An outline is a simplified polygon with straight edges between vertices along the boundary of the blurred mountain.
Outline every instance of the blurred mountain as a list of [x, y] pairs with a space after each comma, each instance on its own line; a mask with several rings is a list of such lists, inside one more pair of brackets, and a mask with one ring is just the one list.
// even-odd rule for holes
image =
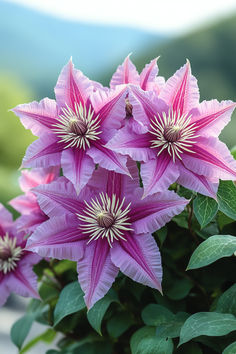
[[1, 43], [0, 70], [16, 75], [35, 90], [40, 97], [48, 96], [53, 97], [53, 91], [52, 90], [55, 85], [59, 72], [72, 55], [77, 67], [81, 69], [86, 75], [96, 80], [102, 80], [104, 71], [113, 70], [114, 66], [124, 59], [129, 52], [135, 50], [135, 55], [141, 55], [144, 46], [154, 42], [159, 43], [165, 37], [152, 34], [138, 29], [110, 26], [89, 24], [67, 21], [14, 4], [0, 1], [0, 33]]
[[[135, 63], [140, 70], [146, 62], [161, 54], [158, 64], [160, 69], [159, 74], [167, 78], [172, 75], [178, 68], [184, 64], [187, 58], [190, 60], [193, 74], [197, 77], [201, 96], [201, 100], [216, 98], [219, 100], [230, 99], [236, 101], [236, 15], [205, 27], [181, 37], [171, 39], [160, 45], [158, 42], [153, 42], [140, 57], [136, 57]], [[225, 129], [222, 135], [222, 140], [226, 141], [229, 146], [236, 145], [236, 116], [235, 112], [231, 122]]]

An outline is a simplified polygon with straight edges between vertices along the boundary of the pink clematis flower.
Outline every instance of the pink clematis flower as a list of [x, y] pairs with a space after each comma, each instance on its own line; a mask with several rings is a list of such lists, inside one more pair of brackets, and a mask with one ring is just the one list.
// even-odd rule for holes
[[24, 238], [24, 233], [17, 233], [15, 224], [12, 220], [11, 214], [0, 203], [0, 306], [4, 305], [9, 295], [13, 292], [25, 297], [39, 298], [37, 291], [37, 279], [32, 269], [33, 265], [39, 262], [41, 258], [37, 255], [25, 250], [26, 241]]
[[24, 231], [27, 235], [33, 232], [37, 226], [48, 219], [47, 214], [43, 213], [38, 204], [36, 196], [30, 190], [38, 185], [51, 183], [53, 181], [59, 176], [60, 168], [56, 166], [54, 167], [33, 169], [31, 170], [23, 170], [20, 177], [19, 182], [22, 191], [26, 193], [11, 200], [9, 204], [22, 215], [17, 220], [17, 227], [19, 231]]
[[160, 228], [174, 216], [183, 210], [188, 201], [179, 197], [173, 192], [167, 191], [141, 200], [142, 190], [139, 186], [139, 179], [136, 164], [130, 166], [130, 171], [133, 176], [133, 180], [125, 175], [119, 174], [99, 168], [94, 173], [91, 179], [78, 196], [76, 194], [71, 183], [62, 177], [49, 185], [40, 186], [35, 189], [39, 203], [43, 211], [48, 214], [51, 219], [40, 225], [27, 242], [27, 249], [44, 256], [78, 261], [78, 278], [85, 295], [85, 301], [89, 309], [107, 293], [120, 269], [124, 274], [136, 281], [161, 291], [162, 270], [160, 254], [156, 243], [151, 233]]
[[[154, 91], [158, 96], [165, 83], [164, 77], [158, 76], [158, 69], [157, 62], [158, 58], [153, 59], [149, 64], [147, 64], [140, 74], [138, 72], [135, 66], [130, 59], [130, 55], [125, 58], [125, 59], [122, 65], [118, 66], [116, 72], [114, 73], [110, 82], [110, 87], [114, 88], [122, 84], [131, 84], [136, 85], [145, 91]], [[126, 124], [130, 126], [130, 128], [137, 132], [142, 131], [142, 119], [135, 114], [133, 114], [133, 108], [135, 108], [130, 102], [127, 94], [125, 102], [126, 103], [125, 110], [126, 114], [123, 126]]]
[[23, 167], [45, 167], [62, 165], [63, 173], [74, 185], [78, 193], [88, 181], [92, 174], [94, 169], [94, 164], [99, 164], [106, 169], [113, 170], [120, 173], [128, 173], [126, 166], [126, 158], [106, 148], [105, 145], [109, 139], [113, 136], [115, 131], [120, 127], [124, 113], [126, 90], [124, 85], [111, 90], [102, 89], [98, 85], [87, 78], [79, 71], [74, 69], [72, 61], [70, 61], [63, 69], [58, 79], [55, 89], [56, 101], [46, 98], [39, 102], [33, 102], [29, 104], [22, 104], [13, 109], [13, 112], [20, 117], [22, 123], [27, 129], [31, 129], [33, 133], [41, 138], [30, 145], [23, 160]]
[[211, 197], [215, 198], [219, 180], [235, 179], [236, 173], [236, 164], [225, 144], [219, 141], [217, 137], [223, 128], [229, 121], [236, 104], [231, 101], [223, 101], [219, 103], [217, 100], [199, 102], [199, 92], [196, 79], [192, 74], [189, 61], [168, 80], [158, 97], [152, 92], [145, 92], [133, 85], [129, 92], [129, 100], [133, 107], [133, 114], [145, 127], [146, 131], [139, 134], [127, 126], [121, 129], [106, 146], [114, 151], [131, 156], [134, 160], [141, 161], [141, 175], [144, 187], [144, 197], [163, 190], [175, 181], [185, 187]]

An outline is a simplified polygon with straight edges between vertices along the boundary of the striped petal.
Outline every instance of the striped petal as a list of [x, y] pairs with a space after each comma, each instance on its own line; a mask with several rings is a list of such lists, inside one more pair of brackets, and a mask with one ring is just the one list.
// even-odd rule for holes
[[144, 189], [144, 197], [167, 189], [170, 185], [176, 181], [179, 175], [178, 166], [173, 162], [171, 157], [164, 150], [159, 156], [154, 159], [148, 161], [148, 162], [141, 164], [141, 175], [143, 183]]
[[19, 105], [12, 110], [16, 115], [20, 117], [21, 122], [26, 129], [31, 129], [32, 133], [37, 136], [41, 136], [42, 134], [49, 133], [54, 123], [55, 124], [58, 113], [56, 101], [48, 98], [45, 98], [39, 102], [39, 103], [35, 101], [31, 103], [27, 104], [23, 104]]
[[110, 82], [110, 88], [114, 88], [118, 85], [122, 84], [126, 84], [130, 83], [138, 85], [140, 80], [139, 75], [135, 66], [130, 59], [130, 55], [128, 55], [125, 59], [122, 65], [119, 65], [115, 73], [114, 73]]
[[60, 107], [67, 105], [73, 109], [75, 104], [75, 103], [85, 105], [89, 96], [93, 92], [93, 87], [91, 82], [81, 71], [74, 69], [74, 65], [71, 60], [65, 65], [60, 74], [57, 83], [55, 87], [55, 94], [57, 102]]
[[86, 236], [82, 235], [78, 229], [79, 222], [76, 215], [61, 215], [63, 216], [55, 217], [47, 221], [40, 225], [30, 237], [27, 241], [26, 249], [30, 251], [35, 252], [43, 257], [50, 257], [60, 259], [67, 259], [76, 261], [83, 257], [85, 241], [88, 240]]
[[118, 268], [112, 263], [110, 255], [110, 247], [107, 241], [103, 239], [99, 239], [86, 245], [85, 250], [84, 257], [80, 260], [79, 260], [77, 268], [78, 272], [78, 277], [81, 287], [85, 294], [84, 299], [88, 309], [89, 309], [108, 292], [118, 273]]
[[124, 236], [126, 237], [126, 241], [115, 242], [113, 247], [111, 250], [111, 258], [113, 263], [126, 275], [132, 279], [140, 283], [151, 287], [161, 291], [162, 271], [161, 261], [161, 257], [156, 243], [153, 237], [149, 234], [141, 234], [137, 235], [134, 233], [128, 233]]
[[182, 116], [182, 114], [187, 113], [193, 108], [197, 106], [199, 102], [199, 92], [196, 78], [191, 74], [191, 68], [188, 60], [187, 63], [182, 67], [168, 80], [163, 88], [160, 93], [159, 98], [164, 100], [169, 106], [173, 108], [174, 111], [179, 112]]

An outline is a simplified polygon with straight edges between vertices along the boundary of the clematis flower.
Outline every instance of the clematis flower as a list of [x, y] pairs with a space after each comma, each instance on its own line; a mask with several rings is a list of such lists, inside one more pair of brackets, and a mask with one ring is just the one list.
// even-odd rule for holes
[[39, 298], [37, 291], [37, 279], [32, 269], [33, 264], [39, 263], [40, 257], [37, 255], [25, 250], [26, 241], [24, 238], [24, 233], [17, 233], [15, 224], [12, 220], [11, 214], [0, 203], [0, 306], [4, 305], [9, 295], [13, 292], [25, 297]]
[[55, 167], [33, 169], [31, 170], [23, 170], [20, 177], [19, 182], [22, 191], [26, 193], [11, 200], [9, 204], [22, 215], [17, 220], [17, 227], [19, 231], [24, 231], [27, 235], [33, 232], [37, 226], [48, 219], [47, 214], [43, 213], [38, 204], [36, 196], [30, 190], [38, 185], [51, 183], [53, 181], [59, 176], [60, 171], [59, 167], [55, 166]]
[[125, 175], [119, 174], [99, 168], [94, 173], [90, 181], [77, 196], [71, 183], [62, 177], [49, 185], [41, 185], [34, 190], [38, 197], [38, 201], [42, 209], [51, 219], [39, 226], [27, 242], [27, 249], [37, 253], [43, 256], [78, 261], [78, 278], [85, 295], [85, 301], [89, 309], [107, 293], [120, 269], [126, 275], [136, 281], [161, 291], [162, 270], [160, 254], [156, 243], [151, 233], [161, 227], [175, 215], [183, 210], [188, 201], [173, 192], [167, 191], [141, 200], [142, 190], [139, 186], [139, 179], [136, 165], [129, 166], [133, 180]]
[[137, 120], [141, 120], [147, 131], [138, 133], [126, 126], [115, 135], [107, 145], [112, 150], [129, 156], [138, 161], [142, 161], [141, 168], [141, 175], [144, 187], [144, 197], [163, 190], [175, 181], [185, 187], [211, 197], [215, 198], [219, 180], [235, 179], [236, 173], [236, 164], [225, 144], [219, 141], [217, 137], [223, 128], [229, 121], [236, 104], [231, 101], [225, 101], [219, 102], [215, 100], [199, 102], [199, 92], [196, 79], [191, 73], [189, 61], [168, 80], [158, 97], [152, 92], [145, 92], [133, 85], [129, 92], [129, 100], [133, 107], [133, 113]]
[[[138, 72], [135, 66], [130, 59], [130, 55], [125, 58], [125, 59], [122, 65], [118, 66], [116, 72], [114, 73], [110, 82], [110, 87], [114, 88], [119, 85], [124, 84], [131, 84], [136, 85], [145, 91], [154, 91], [158, 96], [165, 83], [164, 77], [158, 76], [158, 69], [157, 62], [158, 58], [153, 59], [149, 64], [147, 64], [140, 74]], [[133, 107], [135, 111], [135, 109], [129, 100], [128, 93], [125, 101], [125, 110], [126, 114], [123, 126], [126, 124], [130, 126], [130, 128], [137, 132], [142, 131], [142, 119], [135, 114], [133, 116]]]
[[74, 69], [72, 61], [70, 61], [63, 69], [58, 79], [55, 89], [56, 101], [46, 98], [39, 102], [33, 102], [29, 104], [22, 104], [13, 109], [13, 112], [20, 117], [22, 124], [34, 134], [41, 137], [30, 145], [23, 160], [23, 167], [45, 167], [62, 165], [63, 173], [74, 185], [78, 193], [88, 181], [92, 174], [94, 169], [94, 164], [99, 164], [106, 169], [113, 170], [120, 173], [128, 173], [126, 166], [126, 158], [108, 149], [104, 146], [114, 133], [120, 126], [124, 111], [124, 102], [126, 94], [126, 87], [122, 85], [112, 90], [103, 89], [87, 78], [79, 71]]

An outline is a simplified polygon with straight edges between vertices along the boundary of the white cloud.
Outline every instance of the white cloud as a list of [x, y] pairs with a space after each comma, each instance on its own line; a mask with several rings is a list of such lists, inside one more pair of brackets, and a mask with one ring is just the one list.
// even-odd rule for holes
[[181, 32], [191, 29], [202, 23], [205, 23], [223, 15], [228, 15], [236, 11], [236, 4], [235, 0], [200, 0], [196, 1], [190, 0], [134, 0], [120, 0], [116, 1], [108, 0], [19, 0], [12, 0], [12, 2], [23, 4], [42, 11], [61, 17], [69, 19], [97, 23], [103, 23], [119, 25], [128, 25], [141, 28], [148, 30], [168, 33]]

